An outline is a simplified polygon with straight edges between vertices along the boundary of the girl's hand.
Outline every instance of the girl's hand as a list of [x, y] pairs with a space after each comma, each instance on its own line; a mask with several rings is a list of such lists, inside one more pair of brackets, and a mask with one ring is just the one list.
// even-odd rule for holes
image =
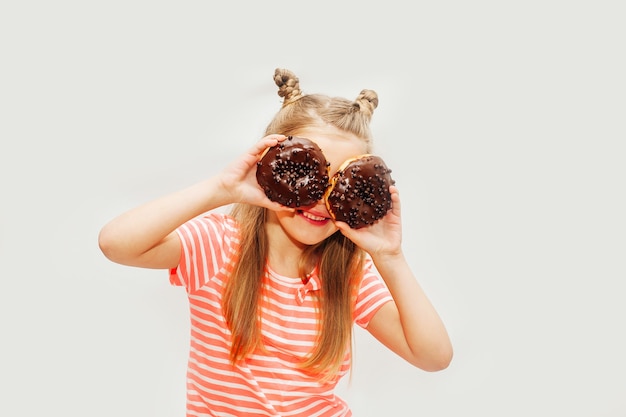
[[343, 222], [335, 222], [336, 225], [344, 235], [352, 241], [358, 246], [370, 254], [372, 258], [390, 256], [402, 255], [401, 243], [402, 239], [400, 196], [397, 187], [392, 185], [389, 189], [392, 201], [392, 208], [386, 215], [371, 226], [355, 229], [350, 228], [348, 224]]
[[260, 157], [265, 149], [285, 140], [287, 136], [276, 134], [270, 134], [257, 142], [243, 155], [238, 159], [233, 162], [219, 174], [223, 190], [230, 195], [232, 201], [236, 203], [244, 203], [268, 208], [274, 210], [290, 210], [290, 209], [268, 199], [264, 192], [256, 180], [256, 167]]

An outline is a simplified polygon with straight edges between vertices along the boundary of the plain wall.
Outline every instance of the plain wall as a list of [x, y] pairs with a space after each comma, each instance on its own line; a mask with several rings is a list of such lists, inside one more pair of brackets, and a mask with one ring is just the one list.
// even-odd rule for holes
[[299, 76], [303, 91], [355, 98], [364, 87], [378, 91], [380, 102], [373, 119], [375, 149], [393, 170], [402, 198], [404, 247], [416, 275], [444, 319], [454, 344], [455, 356], [449, 368], [439, 373], [425, 373], [400, 360], [358, 329], [352, 380], [343, 380], [337, 393], [349, 401], [356, 416], [626, 416], [625, 259], [626, 106], [624, 5], [617, 1], [434, 2], [366, 1], [95, 1], [5, 2], [0, 8], [0, 120], [1, 150], [0, 260], [2, 265], [0, 301], [0, 416], [184, 416], [188, 320], [185, 293], [169, 284], [166, 271], [133, 269], [108, 262], [97, 248], [97, 233], [106, 222], [127, 209], [215, 174], [257, 140], [281, 103], [272, 79], [275, 67], [289, 68]]

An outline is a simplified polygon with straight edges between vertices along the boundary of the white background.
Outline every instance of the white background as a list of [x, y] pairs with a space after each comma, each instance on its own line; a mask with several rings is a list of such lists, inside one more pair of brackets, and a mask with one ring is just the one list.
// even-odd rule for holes
[[96, 246], [100, 227], [122, 211], [210, 176], [256, 141], [281, 103], [272, 79], [275, 67], [291, 68], [300, 78], [303, 91], [355, 98], [363, 87], [376, 90], [381, 98], [373, 123], [377, 150], [392, 168], [402, 195], [405, 249], [417, 276], [447, 324], [455, 349], [454, 361], [446, 371], [429, 374], [405, 364], [360, 330], [356, 336], [356, 359], [352, 380], [343, 381], [338, 392], [351, 403], [355, 416], [626, 416], [626, 305], [624, 298], [626, 235], [626, 153], [625, 12], [621, 1], [449, 1], [427, 2], [373, 1], [74, 1], [6, 1], [0, 7], [0, 182], [2, 194], [0, 208], [0, 416], [184, 416], [184, 380], [188, 335], [187, 308], [184, 292], [169, 285], [166, 272], [123, 267], [107, 261]]

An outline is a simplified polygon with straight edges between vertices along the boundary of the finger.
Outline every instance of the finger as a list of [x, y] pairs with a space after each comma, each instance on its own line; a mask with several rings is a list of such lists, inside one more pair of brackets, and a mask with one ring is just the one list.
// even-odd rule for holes
[[401, 209], [400, 198], [399, 192], [397, 186], [393, 185], [388, 188], [390, 189], [389, 190], [391, 195], [392, 209], [395, 213], [399, 215]]
[[264, 137], [260, 140], [252, 147], [251, 151], [255, 156], [259, 156], [263, 154], [266, 150], [276, 145], [280, 142], [284, 141], [287, 137], [285, 135], [275, 134], [271, 134]]
[[273, 211], [293, 212], [296, 209], [282, 205], [276, 202], [272, 202], [270, 201], [269, 205], [266, 207]]
[[334, 223], [338, 228], [340, 231], [350, 230], [350, 226], [346, 223], [341, 221], [335, 221]]
[[353, 233], [353, 230], [347, 223], [339, 221], [335, 221], [334, 223], [335, 225], [344, 236], [350, 239], [350, 237]]
[[289, 212], [293, 212], [296, 210], [295, 209], [285, 206], [275, 202], [268, 202], [270, 203], [265, 203], [261, 204], [261, 206], [273, 212], [285, 212], [285, 213]]

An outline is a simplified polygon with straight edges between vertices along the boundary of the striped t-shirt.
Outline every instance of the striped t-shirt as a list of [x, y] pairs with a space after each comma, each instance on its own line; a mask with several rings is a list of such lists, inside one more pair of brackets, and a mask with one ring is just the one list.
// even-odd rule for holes
[[[313, 348], [316, 338], [316, 328], [319, 318], [317, 310], [319, 299], [313, 295], [320, 287], [319, 277], [314, 271], [305, 285], [300, 279], [281, 276], [267, 267], [264, 281], [267, 298], [262, 307], [261, 330], [264, 349], [257, 349], [243, 361], [234, 366], [229, 361], [231, 335], [222, 313], [221, 303], [224, 286], [239, 255], [239, 226], [232, 217], [218, 213], [209, 213], [189, 221], [177, 229], [182, 245], [179, 267], [170, 270], [170, 282], [174, 285], [184, 286], [188, 294], [191, 324], [190, 347], [187, 376], [187, 416], [351, 416], [350, 409], [343, 400], [335, 396], [334, 389], [340, 378], [348, 372], [350, 365], [350, 355], [348, 349], [339, 374], [332, 380], [324, 383], [302, 371], [298, 365]], [[354, 310], [354, 322], [365, 328], [379, 307], [393, 299], [368, 257]]]

